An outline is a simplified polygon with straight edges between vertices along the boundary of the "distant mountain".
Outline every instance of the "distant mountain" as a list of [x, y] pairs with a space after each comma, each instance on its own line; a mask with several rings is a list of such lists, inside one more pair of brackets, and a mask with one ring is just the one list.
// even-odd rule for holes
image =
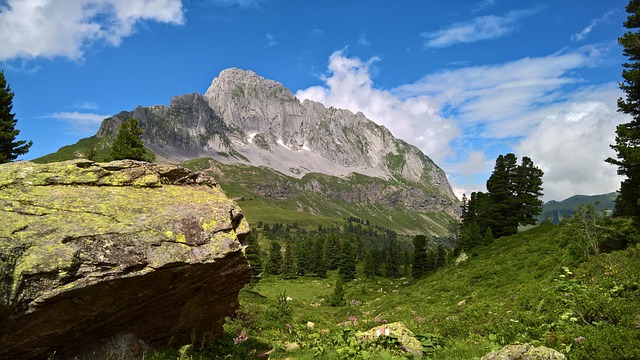
[[[459, 205], [443, 170], [417, 148], [395, 137], [385, 128], [368, 119], [361, 113], [330, 107], [308, 100], [300, 101], [281, 84], [240, 69], [223, 70], [203, 95], [194, 93], [174, 97], [168, 106], [138, 107], [132, 111], [124, 111], [103, 121], [95, 137], [81, 140], [76, 146], [65, 147], [39, 161], [52, 161], [82, 155], [81, 148], [94, 147], [99, 155], [104, 154], [120, 123], [131, 118], [136, 118], [143, 130], [142, 138], [147, 148], [157, 155], [157, 160], [178, 163], [199, 159], [209, 159], [204, 170], [213, 171], [224, 168], [235, 175], [219, 174], [221, 184], [228, 180], [230, 189], [241, 187], [248, 197], [260, 197], [278, 206], [289, 200], [315, 196], [325, 199], [323, 206], [299, 206], [298, 211], [321, 216], [354, 216], [363, 218], [352, 205], [385, 208], [390, 214], [399, 209], [398, 214], [409, 212], [422, 219], [403, 225], [403, 219], [396, 219], [396, 230], [409, 233], [422, 232], [443, 233], [449, 219], [459, 216]], [[349, 204], [349, 210], [335, 211], [339, 204]], [[268, 176], [256, 166], [268, 169]], [[256, 172], [265, 177], [255, 177]]]
[[607, 210], [613, 210], [615, 206], [615, 200], [617, 196], [617, 192], [612, 192], [612, 193], [597, 195], [576, 195], [561, 201], [552, 200], [544, 204], [542, 214], [538, 216], [538, 220], [541, 221], [548, 219], [555, 223], [559, 223], [564, 218], [571, 216], [574, 211], [581, 205], [592, 204], [596, 204], [596, 210], [599, 212]]

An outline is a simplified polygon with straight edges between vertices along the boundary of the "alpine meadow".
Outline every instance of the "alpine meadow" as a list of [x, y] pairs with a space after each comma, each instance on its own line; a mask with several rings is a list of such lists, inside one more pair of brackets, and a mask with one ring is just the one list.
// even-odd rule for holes
[[500, 0], [465, 0], [460, 3], [286, 2], [275, 0], [213, 0], [201, 3], [178, 0], [80, 0], [73, 2], [10, 0], [0, 3], [0, 253], [0, 359], [134, 359], [159, 360], [256, 359], [595, 359], [640, 359], [640, 0], [521, 4]]

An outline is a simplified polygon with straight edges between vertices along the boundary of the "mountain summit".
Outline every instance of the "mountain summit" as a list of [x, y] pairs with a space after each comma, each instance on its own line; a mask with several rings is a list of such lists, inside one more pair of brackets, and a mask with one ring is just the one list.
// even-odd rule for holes
[[[174, 97], [168, 106], [138, 107], [132, 111], [124, 111], [103, 121], [96, 137], [114, 137], [119, 123], [134, 117], [143, 129], [142, 138], [147, 148], [170, 162], [180, 162], [197, 158], [211, 158], [223, 164], [243, 164], [266, 167], [292, 178], [303, 179], [307, 174], [316, 173], [337, 177], [346, 178], [355, 173], [383, 180], [394, 185], [394, 190], [368, 188], [361, 191], [385, 192], [385, 204], [390, 206], [399, 205], [423, 211], [444, 212], [454, 217], [458, 212], [458, 202], [443, 171], [416, 147], [394, 137], [388, 129], [366, 118], [363, 113], [329, 107], [310, 100], [301, 101], [280, 83], [266, 79], [251, 71], [233, 68], [222, 71], [213, 81], [204, 95], [195, 93]], [[369, 193], [366, 201], [372, 201]]]

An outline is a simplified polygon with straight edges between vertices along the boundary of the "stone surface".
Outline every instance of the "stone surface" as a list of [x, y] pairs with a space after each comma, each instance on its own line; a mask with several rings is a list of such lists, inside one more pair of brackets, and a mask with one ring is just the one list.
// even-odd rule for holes
[[562, 360], [566, 359], [563, 354], [551, 348], [540, 346], [536, 346], [529, 344], [514, 344], [512, 345], [508, 345], [499, 350], [490, 353], [484, 356], [481, 360]]
[[405, 351], [418, 358], [422, 357], [423, 349], [421, 342], [417, 339], [415, 337], [412, 331], [407, 328], [402, 322], [395, 322], [374, 327], [367, 331], [363, 332], [359, 332], [355, 335], [358, 340], [364, 342], [374, 342], [379, 336], [395, 335]]
[[[272, 168], [286, 175], [301, 178], [306, 174], [313, 173], [341, 176], [357, 173], [394, 181], [397, 189], [388, 189], [379, 196], [383, 201], [377, 203], [387, 206], [408, 204], [421, 210], [443, 212], [456, 216], [459, 212], [458, 202], [443, 171], [416, 147], [394, 137], [389, 130], [366, 118], [364, 114], [331, 107], [326, 109], [322, 104], [308, 100], [300, 101], [281, 84], [264, 78], [251, 71], [227, 68], [216, 77], [204, 95], [191, 94], [174, 97], [169, 106], [139, 107], [130, 112], [126, 111], [105, 120], [96, 136], [112, 136], [116, 133], [118, 124], [130, 118], [136, 118], [143, 130], [143, 140], [146, 146], [161, 157], [176, 162], [203, 157], [210, 157], [223, 163], [241, 163]], [[375, 194], [376, 188], [363, 189], [362, 194]], [[350, 191], [344, 194], [334, 194], [340, 198], [352, 196]], [[343, 199], [347, 201], [360, 202], [362, 195], [356, 199]], [[271, 184], [264, 185], [272, 189]]]
[[21, 162], [0, 165], [0, 358], [42, 359], [55, 353], [57, 359], [78, 355], [85, 358], [100, 358], [126, 347], [125, 356], [138, 356], [148, 349], [169, 345], [176, 346], [221, 333], [224, 317], [233, 314], [238, 305], [237, 293], [250, 280], [251, 272], [243, 251], [243, 240], [250, 230], [237, 204], [225, 196], [212, 177], [179, 167], [126, 160], [99, 164], [86, 160], [41, 165]]

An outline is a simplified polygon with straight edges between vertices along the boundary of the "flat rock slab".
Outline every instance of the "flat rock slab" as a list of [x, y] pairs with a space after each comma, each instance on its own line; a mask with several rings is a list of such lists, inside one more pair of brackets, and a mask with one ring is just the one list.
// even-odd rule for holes
[[101, 358], [110, 344], [117, 344], [126, 356], [138, 357], [150, 349], [165, 346], [177, 346], [221, 334], [224, 317], [233, 314], [238, 305], [237, 293], [252, 277], [242, 242], [250, 229], [239, 207], [224, 194], [212, 177], [176, 166], [153, 164], [128, 160], [105, 163], [76, 160], [67, 162], [44, 164], [21, 162], [0, 165], [0, 358], [46, 358], [55, 353], [56, 358], [72, 357]]

